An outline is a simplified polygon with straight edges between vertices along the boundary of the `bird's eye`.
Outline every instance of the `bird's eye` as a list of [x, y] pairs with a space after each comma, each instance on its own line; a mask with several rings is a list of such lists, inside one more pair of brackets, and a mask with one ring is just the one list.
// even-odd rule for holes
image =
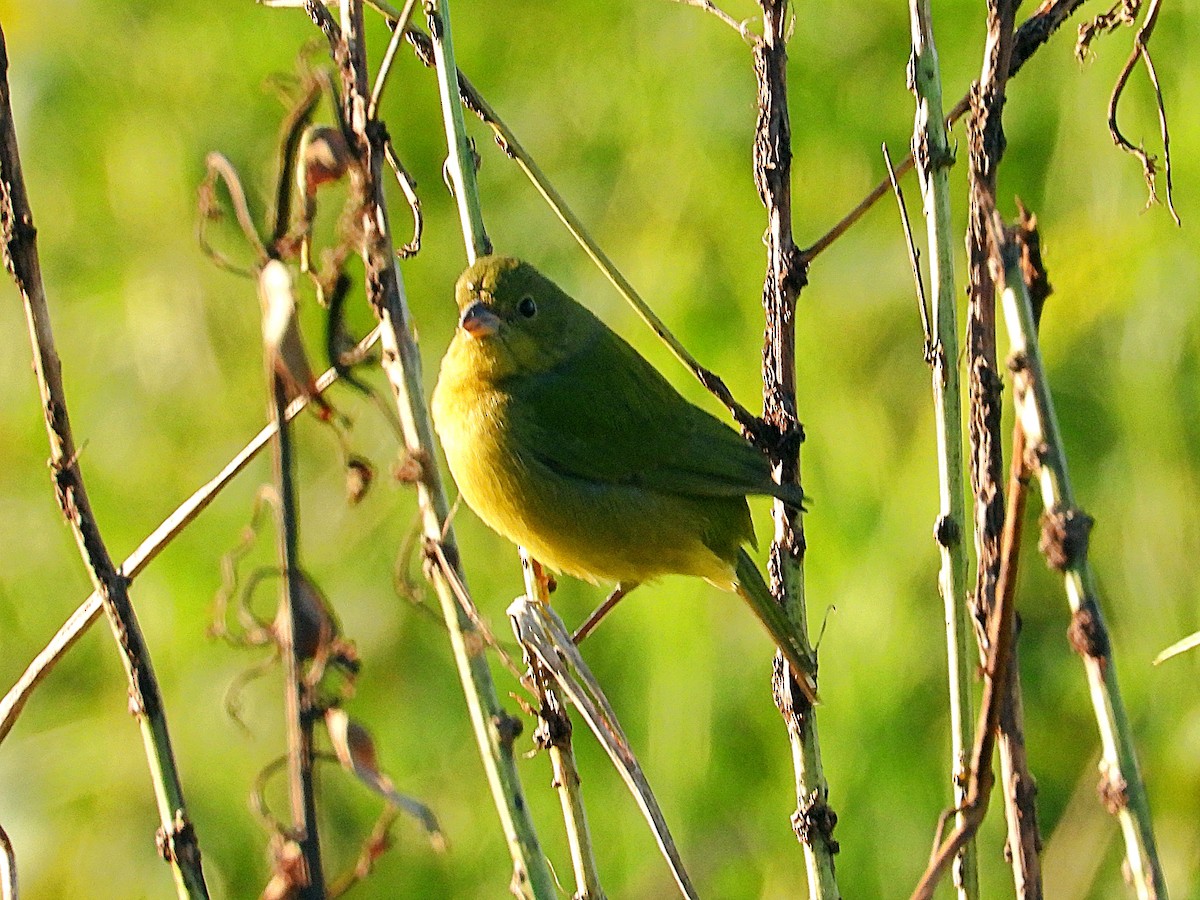
[[537, 306], [532, 296], [526, 295], [520, 301], [518, 305], [518, 311], [526, 318], [531, 318], [535, 316], [537, 312]]

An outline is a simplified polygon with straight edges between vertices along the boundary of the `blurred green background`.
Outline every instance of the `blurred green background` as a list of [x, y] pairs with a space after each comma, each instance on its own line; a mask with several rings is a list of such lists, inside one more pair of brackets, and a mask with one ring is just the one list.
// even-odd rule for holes
[[[196, 248], [194, 205], [206, 151], [223, 150], [242, 171], [257, 212], [267, 207], [281, 106], [268, 84], [316, 34], [302, 13], [225, 0], [194, 6], [110, 0], [0, 0], [21, 147], [83, 471], [111, 552], [119, 559], [242, 446], [264, 420], [257, 299], [250, 283], [215, 269]], [[1200, 653], [1150, 667], [1157, 651], [1200, 626], [1200, 314], [1200, 256], [1194, 230], [1200, 198], [1200, 0], [1165, 4], [1153, 46], [1171, 123], [1181, 231], [1160, 206], [1146, 210], [1141, 170], [1112, 147], [1104, 125], [1107, 96], [1132, 40], [1128, 30], [1097, 43], [1095, 57], [1077, 64], [1068, 25], [1011, 84], [999, 200], [1009, 216], [1017, 194], [1038, 214], [1054, 293], [1044, 319], [1043, 343], [1081, 504], [1097, 519], [1092, 550], [1174, 897], [1200, 897]], [[938, 508], [929, 381], [898, 216], [889, 198], [815, 263], [798, 311], [799, 407], [805, 425], [809, 615], [824, 631], [819, 722], [841, 846], [838, 876], [846, 897], [905, 896], [922, 869], [948, 791], [944, 643], [932, 527]], [[669, 2], [519, 4], [460, 0], [453, 21], [460, 65], [517, 132], [615, 260], [687, 345], [752, 407], [758, 392], [764, 216], [750, 176], [755, 91], [749, 47], [713, 17]], [[779, 899], [803, 894], [803, 864], [787, 820], [795, 805], [786, 735], [769, 697], [770, 644], [739, 603], [700, 582], [673, 578], [638, 592], [584, 647], [639, 753], [702, 896]], [[300, 424], [304, 562], [332, 599], [366, 663], [349, 711], [374, 731], [385, 770], [439, 814], [451, 846], [437, 856], [410, 821], [396, 826], [397, 845], [355, 897], [503, 897], [511, 873], [443, 630], [393, 593], [393, 562], [416, 513], [413, 493], [384, 476], [361, 507], [346, 505], [336, 444], [310, 417]], [[0, 752], [0, 821], [16, 845], [24, 897], [162, 898], [173, 888], [152, 844], [157, 815], [113, 640], [102, 623], [73, 650], [36, 695]], [[234, 545], [270, 464], [260, 460], [135, 583], [132, 593], [151, 646], [213, 895], [254, 897], [267, 879], [263, 834], [246, 806], [251, 780], [283, 747], [278, 673], [245, 690], [246, 735], [222, 711], [226, 687], [268, 651], [239, 652], [205, 637], [222, 554]], [[797, 242], [811, 244], [882, 176], [881, 141], [900, 157], [909, 140], [913, 104], [904, 82], [909, 27], [904, 3], [799, 4], [790, 65]], [[1081, 666], [1066, 644], [1067, 606], [1058, 580], [1033, 556], [1021, 572], [1022, 663], [1030, 755], [1038, 783], [1048, 897], [1120, 897], [1121, 838], [1095, 799], [1098, 742]], [[6, 279], [0, 286], [0, 681], [5, 689], [90, 588], [46, 476], [47, 451], [19, 297]], [[455, 320], [449, 291], [465, 255], [440, 170], [445, 145], [433, 77], [402, 50], [381, 110], [401, 156], [418, 180], [427, 220], [423, 253], [402, 266], [421, 341], [429, 390]], [[483, 161], [479, 182], [496, 247], [534, 260], [648, 354], [691, 398], [716, 409], [589, 264], [483, 129], [472, 123]], [[670, 879], [630, 797], [584, 730], [576, 742], [608, 896], [671, 896]], [[465, 510], [457, 520], [468, 575], [483, 613], [506, 635], [505, 607], [522, 585], [516, 553]], [[332, 767], [321, 774], [322, 826], [329, 871], [348, 864], [378, 808], [373, 797]], [[939, 3], [936, 24], [949, 106], [979, 70], [983, 4]], [[542, 840], [564, 882], [571, 876], [546, 758], [520, 763]], [[347, 388], [332, 394], [356, 419], [352, 443], [386, 474], [396, 449], [384, 422]], [[981, 878], [988, 896], [1011, 893], [997, 813], [980, 835]], [[1139, 70], [1121, 112], [1128, 135], [1158, 147], [1151, 90]], [[570, 623], [579, 622], [602, 592], [564, 579], [555, 603]], [[321, 322], [311, 302], [305, 320], [315, 348]], [[393, 220], [404, 237], [408, 216], [397, 191]], [[952, 171], [962, 224], [965, 170]], [[752, 2], [728, 2], [733, 16], [754, 16]], [[360, 330], [371, 320], [360, 300], [351, 317]], [[496, 667], [502, 693], [516, 685]], [[376, 21], [374, 59], [385, 45]]]

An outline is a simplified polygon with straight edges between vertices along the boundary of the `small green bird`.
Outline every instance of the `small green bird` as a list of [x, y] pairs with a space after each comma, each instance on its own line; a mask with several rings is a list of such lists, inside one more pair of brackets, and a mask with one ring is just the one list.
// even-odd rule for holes
[[450, 468], [464, 499], [485, 523], [553, 569], [591, 581], [614, 581], [618, 586], [602, 611], [641, 582], [672, 573], [698, 576], [745, 599], [780, 648], [809, 699], [815, 699], [815, 663], [742, 545], [755, 541], [746, 495], [772, 495], [798, 507], [804, 499], [798, 486], [774, 483], [767, 458], [728, 426], [684, 399], [636, 350], [531, 265], [510, 257], [482, 256], [460, 276], [455, 289], [461, 321], [443, 361], [432, 401], [433, 418]]

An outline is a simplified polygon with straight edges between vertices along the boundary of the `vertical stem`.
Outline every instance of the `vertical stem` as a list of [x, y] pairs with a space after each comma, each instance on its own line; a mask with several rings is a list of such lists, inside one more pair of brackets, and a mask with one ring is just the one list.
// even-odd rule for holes
[[[806, 282], [806, 273], [791, 232], [791, 149], [786, 76], [786, 35], [790, 21], [787, 0], [759, 0], [764, 16], [764, 36], [754, 46], [754, 60], [759, 92], [754, 154], [754, 180], [767, 213], [767, 269], [763, 288], [766, 328], [763, 356], [764, 418], [779, 437], [770, 449], [776, 477], [783, 483], [799, 483], [799, 450], [803, 432], [796, 413], [794, 321], [797, 295]], [[833, 855], [839, 849], [831, 833], [837, 818], [828, 804], [828, 785], [824, 777], [814, 711], [797, 686], [786, 663], [777, 655], [772, 691], [787, 727], [792, 750], [798, 807], [792, 823], [804, 849], [810, 898], [840, 897], [835, 877]], [[776, 501], [772, 510], [775, 527], [769, 562], [772, 588], [807, 646], [803, 567], [805, 547], [802, 513]]]
[[[295, 493], [292, 430], [286, 416], [288, 401], [282, 379], [276, 374], [272, 374], [269, 414], [277, 429], [273, 447], [274, 476], [280, 500], [276, 526], [279, 561], [283, 575], [280, 587], [280, 609], [287, 613], [278, 617], [278, 639], [285, 669], [285, 705], [288, 749], [289, 796], [294, 835], [304, 861], [306, 878], [297, 895], [301, 900], [320, 900], [326, 893], [318, 834], [314, 776], [314, 716], [312, 688], [307, 684], [295, 637], [302, 625], [299, 601], [301, 588], [298, 558], [298, 513]], [[273, 373], [273, 367], [268, 365], [268, 372]]]
[[1120, 694], [1113, 651], [1102, 616], [1094, 573], [1087, 556], [1087, 535], [1091, 522], [1076, 506], [1068, 471], [1066, 456], [1040, 354], [1032, 307], [1013, 253], [1005, 257], [1005, 285], [1002, 301], [1011, 343], [1015, 406], [1031, 447], [1039, 448], [1038, 478], [1045, 510], [1043, 545], [1053, 551], [1049, 561], [1062, 572], [1073, 619], [1070, 633], [1073, 644], [1084, 660], [1090, 694], [1102, 744], [1101, 795], [1109, 809], [1119, 820], [1126, 846], [1126, 857], [1134, 888], [1140, 900], [1166, 900], [1167, 889], [1157, 853], [1147, 794], [1139, 770], [1131, 727]]
[[450, 23], [449, 0], [425, 0], [434, 51], [434, 55], [448, 148], [446, 168], [458, 208], [467, 251], [468, 263], [473, 263], [477, 257], [492, 253], [492, 246], [484, 227], [481, 208], [479, 203], [474, 150], [466, 131], [462, 106], [459, 99], [458, 71], [455, 61]]
[[[943, 602], [947, 644], [952, 763], [952, 789], [957, 821], [961, 824], [969, 774], [968, 757], [973, 744], [971, 679], [974, 668], [970, 646], [970, 616], [966, 605], [967, 553], [963, 538], [965, 522], [958, 339], [948, 170], [953, 161], [944, 120], [939, 64], [933, 34], [930, 0], [913, 0], [910, 4], [913, 51], [910, 63], [910, 86], [917, 99], [913, 143], [926, 219], [935, 339], [930, 355], [938, 453], [940, 510], [935, 533], [940, 555], [939, 586]], [[975, 897], [978, 893], [974, 841], [967, 843], [957, 858], [955, 880], [960, 897]]]
[[[382, 367], [393, 388], [407, 451], [415, 459], [426, 460], [417, 489], [425, 540], [439, 546], [461, 584], [466, 588], [454, 531], [450, 523], [449, 504], [437, 465], [433, 463], [434, 434], [424, 396], [421, 362], [394, 249], [383, 190], [384, 134], [367, 116], [367, 71], [361, 4], [355, 0], [342, 0], [342, 19], [346, 33], [344, 44], [334, 41], [335, 60], [345, 51], [342, 67], [346, 120], [358, 143], [357, 151], [364, 163], [361, 173], [363, 257], [366, 266], [368, 296], [382, 326]], [[513, 742], [520, 731], [520, 722], [509, 716], [498, 700], [486, 656], [486, 643], [457, 599], [453, 588], [440, 567], [434, 566], [432, 574], [485, 771], [514, 865], [513, 890], [521, 895], [546, 900], [558, 897], [556, 885], [538, 840], [517, 770]], [[317, 0], [305, 6], [310, 16], [329, 32], [328, 15]]]
[[112, 561], [86, 492], [70, 422], [63, 383], [38, 256], [35, 227], [22, 172], [10, 98], [7, 50], [4, 35], [0, 28], [0, 221], [4, 265], [22, 295], [50, 450], [50, 463], [57, 501], [72, 532], [95, 589], [102, 600], [129, 681], [129, 705], [141, 731], [160, 819], [157, 839], [161, 856], [170, 864], [179, 898], [207, 898], [197, 835], [188, 818], [182, 788], [173, 753], [162, 696], [153, 669], [149, 651], [128, 592], [129, 581]]

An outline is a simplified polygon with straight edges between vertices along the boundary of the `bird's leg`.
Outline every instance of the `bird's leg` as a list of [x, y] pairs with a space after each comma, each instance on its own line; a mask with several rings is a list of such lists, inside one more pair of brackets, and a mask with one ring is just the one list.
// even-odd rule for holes
[[610, 611], [616, 606], [619, 601], [638, 586], [640, 582], [619, 582], [611, 593], [605, 600], [587, 619], [576, 632], [573, 637], [573, 642], [577, 645], [581, 643]]

